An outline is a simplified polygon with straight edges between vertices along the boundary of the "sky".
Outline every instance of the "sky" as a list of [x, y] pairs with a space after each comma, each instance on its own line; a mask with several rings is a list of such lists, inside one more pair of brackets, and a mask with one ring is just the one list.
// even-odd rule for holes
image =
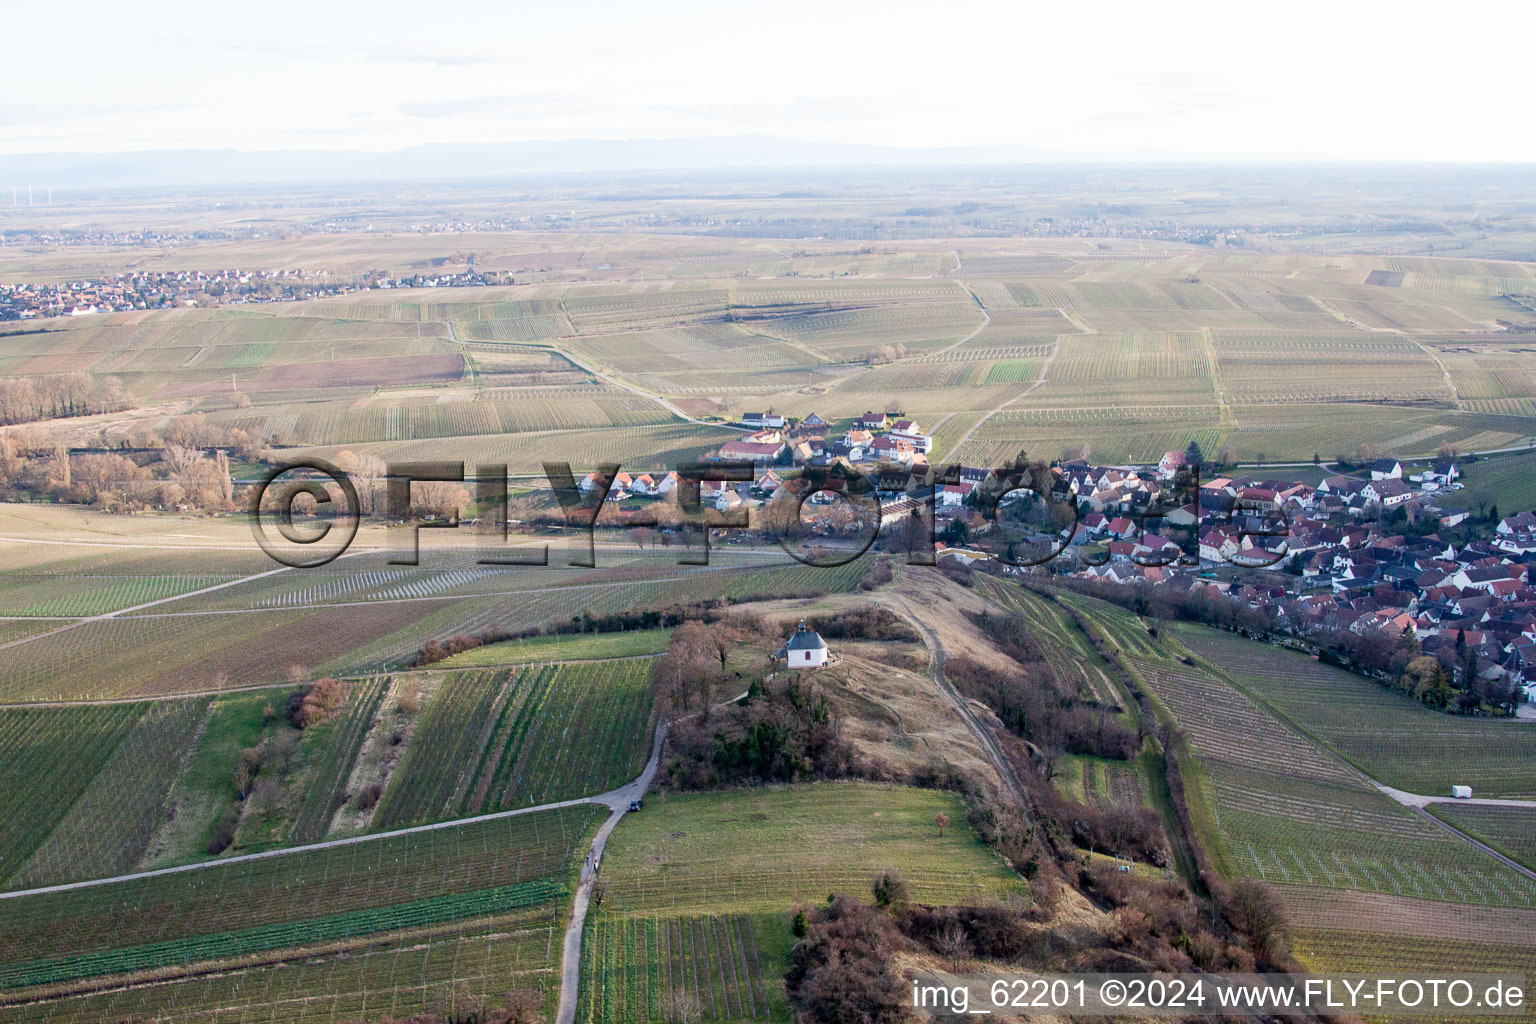
[[334, 3], [188, 4], [78, 0], [66, 6], [10, 4], [0, 70], [0, 154], [190, 148], [391, 150], [424, 143], [761, 135], [906, 147], [1003, 146], [1085, 154], [1359, 161], [1536, 161], [1527, 107], [1536, 89], [1536, 2], [1305, 1], [1276, 4], [1099, 0], [1094, 3], [779, 2], [771, 4], [654, 0], [650, 3]]

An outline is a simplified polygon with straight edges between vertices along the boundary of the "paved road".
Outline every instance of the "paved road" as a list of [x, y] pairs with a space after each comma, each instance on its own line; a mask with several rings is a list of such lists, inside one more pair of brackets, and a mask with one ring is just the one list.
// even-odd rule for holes
[[651, 756], [640, 776], [625, 786], [594, 798], [591, 802], [603, 803], [610, 807], [612, 813], [599, 829], [584, 861], [570, 919], [563, 939], [560, 997], [555, 1024], [574, 1024], [579, 988], [583, 929], [593, 889], [607, 841], [613, 830], [628, 810], [631, 801], [643, 797], [656, 773], [667, 730], [666, 722], [660, 722], [656, 730]]
[[1417, 794], [1394, 788], [1372, 780], [1373, 784], [1377, 789], [1403, 805], [1411, 807], [1423, 807], [1433, 803], [1468, 804], [1472, 805], [1536, 809], [1536, 800], [1493, 798], [1458, 798], [1447, 796]]

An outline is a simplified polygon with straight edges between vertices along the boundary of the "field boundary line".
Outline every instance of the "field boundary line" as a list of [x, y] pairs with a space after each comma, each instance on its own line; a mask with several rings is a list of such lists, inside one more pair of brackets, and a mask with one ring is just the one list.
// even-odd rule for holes
[[29, 889], [0, 892], [0, 900], [12, 899], [87, 888], [208, 869], [234, 864], [281, 857], [405, 836], [592, 803], [604, 803], [611, 792], [524, 808], [438, 822], [389, 831], [342, 838], [313, 844], [262, 851], [230, 857], [121, 875]]

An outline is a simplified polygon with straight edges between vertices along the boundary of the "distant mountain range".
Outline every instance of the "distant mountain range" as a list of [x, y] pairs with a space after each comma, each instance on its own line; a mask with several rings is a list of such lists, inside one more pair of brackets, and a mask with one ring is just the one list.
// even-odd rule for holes
[[502, 179], [529, 175], [685, 172], [736, 170], [765, 173], [802, 169], [869, 169], [1077, 163], [1208, 162], [1197, 157], [1165, 153], [1073, 154], [1014, 147], [909, 148], [801, 141], [768, 136], [741, 136], [725, 138], [527, 141], [523, 142], [425, 145], [387, 152], [337, 151], [245, 151], [229, 149], [151, 150], [110, 153], [52, 153], [0, 156], [0, 187], [122, 187], [259, 184], [339, 181], [447, 179]]

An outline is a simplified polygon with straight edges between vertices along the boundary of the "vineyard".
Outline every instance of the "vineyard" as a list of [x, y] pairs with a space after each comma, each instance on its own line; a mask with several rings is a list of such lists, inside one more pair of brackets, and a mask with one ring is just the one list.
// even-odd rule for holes
[[[523, 986], [542, 988], [549, 1020], [577, 865], [606, 808], [527, 809], [613, 790], [641, 771], [657, 724], [649, 676], [670, 631], [593, 632], [591, 619], [715, 600], [846, 605], [872, 562], [820, 570], [716, 532], [710, 566], [682, 566], [675, 535], [604, 534], [595, 570], [566, 566], [577, 545], [552, 539], [549, 568], [495, 568], [431, 535], [419, 566], [392, 565], [383, 527], [368, 523], [357, 551], [321, 570], [272, 573], [239, 508], [206, 514], [168, 477], [151, 499], [112, 515], [43, 493], [0, 509], [0, 645], [0, 702], [118, 700], [122, 703], [0, 708], [0, 886], [9, 891], [169, 867], [176, 872], [0, 901], [0, 1022], [351, 1022], [398, 1018]], [[119, 378], [131, 401], [122, 412], [46, 424], [77, 451], [121, 451], [159, 485], [180, 449], [228, 448], [241, 482], [264, 472], [259, 455], [497, 464], [537, 477], [548, 460], [666, 470], [711, 456], [749, 409], [846, 424], [868, 409], [916, 419], [936, 437], [931, 461], [995, 466], [1018, 455], [1141, 463], [1194, 444], [1248, 461], [1332, 459], [1369, 445], [1400, 458], [1521, 444], [1536, 433], [1533, 273], [1463, 232], [1467, 258], [1368, 256], [1345, 250], [1402, 243], [1362, 229], [1300, 253], [1282, 231], [1256, 248], [1071, 237], [854, 241], [778, 213], [788, 194], [753, 212], [770, 236], [619, 233], [632, 205], [617, 195], [558, 215], [601, 227], [577, 234], [479, 231], [451, 256], [435, 230], [327, 234], [313, 261], [338, 277], [473, 264], [515, 285], [358, 293], [341, 299], [62, 318], [6, 335], [0, 371], [11, 377], [80, 370]], [[1375, 789], [1361, 773], [1413, 792], [1536, 797], [1536, 735], [1527, 724], [1434, 714], [1370, 681], [1293, 653], [1192, 627], [1168, 627], [1068, 592], [1056, 601], [978, 573], [968, 594], [1024, 614], [1055, 674], [1134, 726], [1136, 683], [1189, 743], [1181, 763], [1196, 835], [1221, 875], [1270, 882], [1294, 919], [1296, 955], [1318, 970], [1536, 969], [1536, 885]], [[958, 795], [868, 782], [652, 795], [613, 831], [581, 953], [582, 1024], [791, 1020], [782, 992], [793, 908], [839, 891], [868, 899], [873, 874], [900, 869], [917, 901], [936, 904], [1030, 898], [1023, 881], [973, 834]], [[1162, 752], [1153, 737], [1133, 762], [1061, 755], [1054, 783], [1075, 801], [1166, 810]], [[1469, 461], [1458, 506], [1536, 507], [1536, 454]], [[1532, 812], [1459, 803], [1428, 812], [1535, 867]], [[286, 714], [299, 680], [338, 676], [346, 703], [301, 731]], [[284, 265], [304, 243], [274, 233], [226, 248], [255, 266]], [[558, 507], [542, 485], [517, 481], [509, 516], [527, 522]], [[528, 633], [423, 665], [426, 643]], [[6, 270], [55, 283], [63, 265], [16, 249]], [[916, 651], [848, 640], [845, 666]], [[255, 801], [236, 770], [246, 750], [265, 756]], [[53, 474], [51, 440], [27, 447], [33, 475]], [[110, 247], [79, 252], [89, 267], [123, 259]], [[991, 193], [966, 228], [991, 233]], [[1124, 656], [1129, 684], [1087, 635]], [[659, 397], [712, 424], [681, 420]]]
[[1536, 908], [1536, 884], [1486, 857], [1472, 855], [1466, 845], [1375, 790], [1344, 764], [1224, 681], [1200, 670], [1170, 663], [1139, 659], [1135, 665], [1151, 690], [1185, 729], [1200, 764], [1199, 804], [1225, 871], [1285, 884], [1339, 888], [1464, 903]]
[[[1405, 935], [1390, 930], [1368, 931], [1357, 928], [1325, 929], [1298, 928], [1292, 944], [1301, 963], [1315, 970], [1401, 977], [1423, 971], [1428, 964], [1438, 973], [1450, 975], [1482, 972], [1516, 974], [1529, 977], [1536, 966], [1529, 938], [1502, 943], [1497, 937], [1505, 933], [1488, 931], [1474, 938], [1445, 938]], [[1436, 1018], [1457, 1024], [1486, 1020], [1480, 1015], [1448, 1013]]]
[[133, 869], [171, 811], [168, 801], [170, 790], [209, 711], [208, 699], [159, 702], [149, 705], [32, 857], [9, 881], [14, 888], [26, 888], [117, 874]]
[[591, 924], [583, 948], [582, 979], [578, 1022], [659, 1022], [676, 1020], [675, 1000], [679, 994], [697, 999], [705, 1021], [789, 1020], [789, 1012], [774, 968], [783, 969], [792, 940], [785, 914], [740, 914], [677, 917], [656, 915], [602, 916]]
[[1294, 652], [1257, 644], [1217, 631], [1186, 628], [1180, 632], [1181, 641], [1233, 678], [1300, 728], [1378, 780], [1406, 791], [1445, 796], [1453, 784], [1470, 784], [1480, 796], [1536, 796], [1536, 733], [1524, 723], [1452, 716], [1434, 712], [1369, 680]]
[[[676, 992], [694, 996], [708, 1020], [788, 1020], [789, 1013], [778, 983], [792, 945], [788, 919], [796, 901], [821, 901], [832, 891], [867, 899], [872, 878], [881, 870], [898, 868], [911, 886], [913, 899], [931, 903], [977, 902], [1023, 892], [1021, 884], [963, 823], [963, 808], [953, 795], [904, 787], [854, 783], [829, 783], [750, 791], [656, 796], [642, 813], [625, 818], [609, 842], [603, 869], [608, 889], [600, 911], [589, 916], [583, 949], [580, 1022], [637, 1022], [676, 1019], [667, 1002]], [[939, 839], [932, 819], [942, 809], [954, 822]], [[835, 845], [816, 841], [824, 835], [837, 835]]]
[[586, 805], [420, 833], [134, 880], [7, 900], [7, 930], [0, 938], [0, 988], [41, 985], [109, 973], [175, 967], [272, 950], [370, 936], [461, 919], [497, 915], [559, 901], [566, 895], [577, 849], [589, 838], [602, 812]]
[[668, 646], [671, 629], [656, 629], [615, 633], [562, 635], [527, 638], [486, 645], [448, 658], [438, 665], [444, 669], [461, 669], [507, 664], [547, 661], [565, 661], [639, 657], [664, 652]]
[[1536, 808], [1436, 803], [1428, 806], [1429, 812], [1514, 859], [1530, 867], [1536, 866]]
[[72, 708], [0, 710], [0, 879], [10, 888], [18, 887], [11, 881], [48, 838], [149, 708], [143, 704], [117, 704]]
[[536, 666], [513, 671], [467, 671], [446, 676], [427, 706], [375, 819], [379, 827], [390, 828], [443, 818], [534, 805], [604, 792], [638, 775], [649, 752], [651, 706], [650, 663], [643, 660]]
[[306, 730], [305, 741], [312, 748], [319, 747], [309, 784], [291, 831], [290, 839], [295, 845], [316, 842], [324, 837], [334, 817], [348, 797], [347, 786], [351, 771], [390, 685], [390, 680], [371, 679], [351, 686], [348, 696], [348, 706], [341, 721]]

